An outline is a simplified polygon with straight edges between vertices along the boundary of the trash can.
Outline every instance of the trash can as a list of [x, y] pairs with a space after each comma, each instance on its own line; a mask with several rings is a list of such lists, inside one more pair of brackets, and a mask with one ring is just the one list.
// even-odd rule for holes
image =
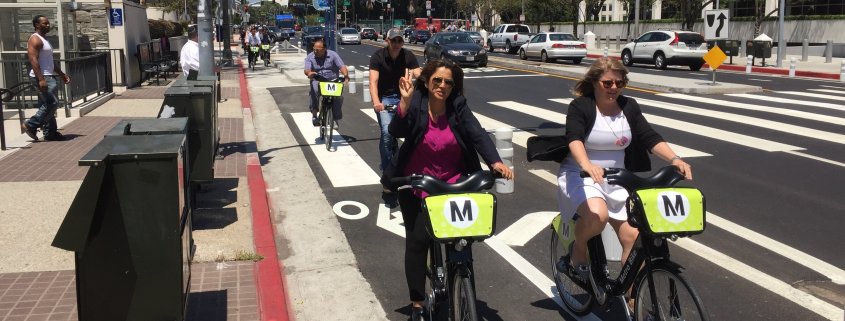
[[216, 111], [212, 88], [204, 86], [186, 86], [182, 87], [170, 87], [165, 93], [165, 98], [159, 113], [159, 118], [188, 117], [188, 125], [187, 140], [190, 147], [188, 156], [190, 167], [190, 181], [198, 184], [212, 181], [214, 177], [214, 163], [217, 147]]
[[186, 180], [184, 162], [185, 135], [140, 135], [136, 136], [107, 136], [79, 160], [79, 165], [90, 167], [53, 241], [52, 246], [75, 252], [77, 307], [79, 321], [108, 320], [142, 321], [157, 320], [184, 320], [190, 281], [190, 218], [183, 193]]
[[724, 52], [726, 56], [732, 57], [739, 56], [740, 40], [707, 40], [708, 49], [712, 49], [717, 44], [723, 52]]

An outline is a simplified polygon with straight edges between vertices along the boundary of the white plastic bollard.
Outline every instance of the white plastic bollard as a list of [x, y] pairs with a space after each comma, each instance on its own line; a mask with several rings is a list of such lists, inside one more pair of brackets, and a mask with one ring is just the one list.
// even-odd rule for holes
[[608, 56], [608, 48], [606, 47], [604, 47], [603, 51], [603, 55], [606, 59]]
[[794, 78], [796, 73], [796, 59], [795, 57], [791, 57], [790, 59], [789, 72], [789, 78]]
[[301, 55], [303, 52], [302, 45], [302, 41], [299, 41], [298, 51], [298, 55], [299, 54]]
[[365, 102], [371, 102], [372, 100], [369, 93], [369, 72], [362, 72], [363, 74], [362, 88], [363, 100]]
[[[513, 128], [509, 128], [504, 128], [496, 129], [494, 134], [497, 151], [505, 166], [507, 166], [513, 171], [513, 146], [512, 142], [513, 134]], [[497, 178], [496, 180], [495, 189], [497, 193], [504, 194], [514, 193], [514, 181], [503, 178]]]
[[845, 82], [845, 60], [843, 60], [841, 61], [840, 74], [840, 80], [841, 82]]
[[352, 94], [356, 94], [357, 92], [355, 77], [356, 73], [356, 70], [354, 66], [350, 66], [348, 69], [349, 77], [348, 82], [349, 80], [349, 93]]
[[752, 71], [752, 66], [753, 56], [748, 54], [746, 64], [746, 68], [745, 72], [746, 74], [750, 74]]

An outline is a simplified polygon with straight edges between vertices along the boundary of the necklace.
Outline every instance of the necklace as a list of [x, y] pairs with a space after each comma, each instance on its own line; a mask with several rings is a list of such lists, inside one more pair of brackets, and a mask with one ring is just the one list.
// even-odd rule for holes
[[[614, 130], [611, 125], [610, 121], [606, 119], [614, 116], [605, 116], [597, 107], [597, 111], [606, 124], [609, 129], [616, 139], [615, 144], [616, 145], [621, 147], [625, 145], [629, 140], [624, 134], [620, 137]], [[620, 134], [624, 129], [624, 121], [620, 129]], [[625, 118], [624, 114], [620, 112], [620, 114], [623, 119]]]

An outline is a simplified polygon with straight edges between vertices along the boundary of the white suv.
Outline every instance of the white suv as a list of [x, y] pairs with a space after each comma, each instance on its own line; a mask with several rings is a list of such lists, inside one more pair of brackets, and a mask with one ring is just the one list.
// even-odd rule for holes
[[703, 58], [708, 50], [704, 37], [698, 33], [687, 31], [656, 30], [647, 32], [634, 41], [625, 45], [621, 54], [623, 64], [630, 67], [634, 62], [651, 63], [658, 69], [664, 69], [669, 65], [687, 65], [692, 71], [699, 71], [704, 63]]

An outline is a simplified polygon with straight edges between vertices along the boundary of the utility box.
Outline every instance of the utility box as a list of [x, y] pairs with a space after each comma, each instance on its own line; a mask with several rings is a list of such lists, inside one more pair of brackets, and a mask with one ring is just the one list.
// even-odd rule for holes
[[751, 55], [755, 58], [761, 58], [766, 59], [771, 58], [772, 46], [772, 39], [764, 34], [762, 34], [753, 40], [746, 43], [746, 51], [748, 55]]
[[190, 148], [188, 156], [190, 165], [190, 178], [193, 183], [201, 183], [213, 181], [214, 175], [214, 163], [218, 140], [215, 102], [213, 98], [213, 90], [209, 87], [186, 86], [182, 87], [170, 87], [165, 93], [165, 98], [159, 113], [159, 118], [188, 117], [188, 125], [187, 138]]
[[167, 320], [184, 321], [190, 283], [191, 221], [185, 201], [186, 172], [184, 159], [185, 135], [140, 135], [136, 136], [107, 136], [78, 161], [89, 169], [75, 198], [53, 241], [53, 246], [75, 252], [77, 306], [79, 321], [119, 320], [132, 321]]

